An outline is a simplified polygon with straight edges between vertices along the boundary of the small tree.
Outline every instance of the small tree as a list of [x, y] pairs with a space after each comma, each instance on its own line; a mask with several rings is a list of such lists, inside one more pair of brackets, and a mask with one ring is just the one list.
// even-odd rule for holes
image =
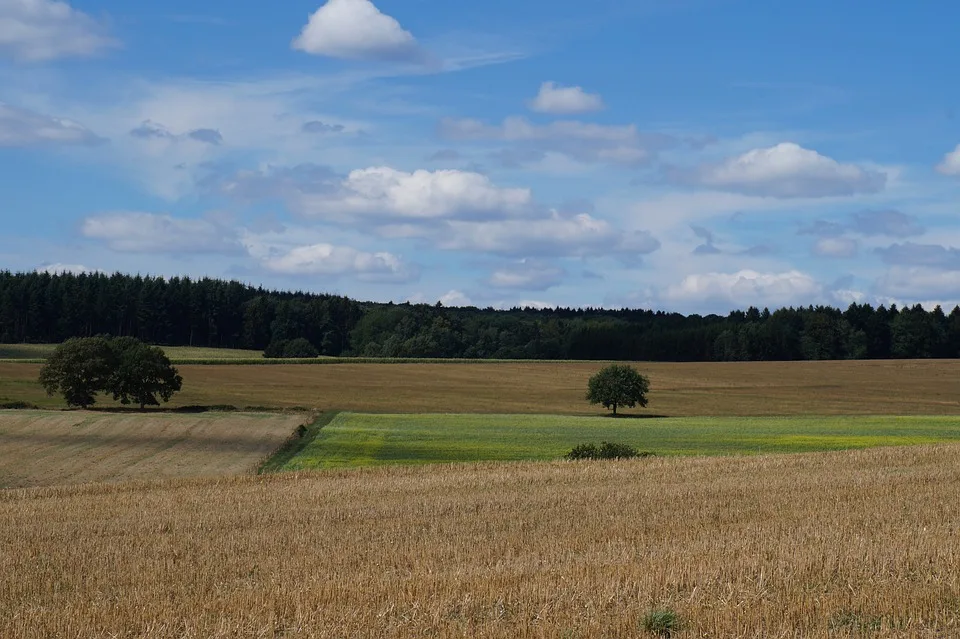
[[146, 405], [159, 406], [158, 395], [165, 403], [182, 388], [182, 378], [161, 348], [147, 345], [133, 338], [119, 338], [112, 341], [110, 345], [114, 353], [114, 364], [113, 371], [108, 380], [107, 388], [113, 395], [114, 400], [118, 400], [125, 405], [132, 403], [139, 404], [142, 411]]
[[72, 338], [59, 345], [41, 368], [39, 380], [48, 395], [61, 394], [68, 405], [87, 408], [94, 404], [96, 394], [104, 390], [113, 369], [113, 353], [108, 339], [101, 337], [91, 338]]
[[618, 365], [614, 364], [606, 367], [590, 378], [586, 398], [592, 404], [601, 404], [608, 409], [612, 409], [613, 415], [617, 415], [618, 406], [632, 407], [638, 404], [642, 407], [646, 407], [648, 403], [646, 395], [649, 391], [649, 380], [630, 365]]

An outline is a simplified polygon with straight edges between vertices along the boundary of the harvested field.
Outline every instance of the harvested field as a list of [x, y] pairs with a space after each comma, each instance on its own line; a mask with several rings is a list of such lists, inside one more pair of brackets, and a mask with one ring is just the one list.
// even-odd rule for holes
[[[604, 366], [598, 363], [492, 362], [463, 363], [278, 365], [272, 366], [180, 366], [185, 388], [171, 405], [304, 406], [323, 410], [338, 409], [360, 412], [602, 414], [603, 408], [589, 406], [584, 399], [588, 377]], [[675, 416], [808, 415], [867, 414], [875, 415], [960, 414], [960, 360], [887, 360], [865, 361], [714, 363], [637, 363], [637, 367], [651, 378], [650, 407], [638, 413]], [[63, 406], [59, 398], [48, 398], [36, 381], [40, 365], [0, 363], [0, 402], [21, 400], [47, 407]]]
[[21, 637], [400, 637], [643, 637], [643, 617], [655, 607], [676, 611], [681, 627], [672, 637], [960, 637], [960, 446], [948, 445], [797, 455], [726, 458], [664, 458], [619, 462], [492, 464], [409, 467], [244, 478], [0, 491], [0, 636]]
[[109, 414], [86, 412], [0, 411], [0, 488], [52, 485], [56, 484], [241, 474], [254, 473], [260, 462], [276, 450], [308, 416], [302, 415], [247, 414], [149, 414], [135, 413]]

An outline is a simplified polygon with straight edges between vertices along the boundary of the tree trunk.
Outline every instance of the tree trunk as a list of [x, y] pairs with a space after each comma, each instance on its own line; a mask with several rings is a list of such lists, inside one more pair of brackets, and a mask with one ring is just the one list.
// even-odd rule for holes
[[617, 415], [617, 404], [613, 404], [613, 416], [616, 417]]

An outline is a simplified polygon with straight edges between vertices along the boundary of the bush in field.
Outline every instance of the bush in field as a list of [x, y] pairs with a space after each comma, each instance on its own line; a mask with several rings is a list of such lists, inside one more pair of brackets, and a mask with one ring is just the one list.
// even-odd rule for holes
[[570, 460], [595, 459], [623, 459], [639, 457], [646, 457], [652, 455], [652, 453], [639, 451], [635, 448], [626, 444], [618, 443], [613, 443], [604, 441], [598, 446], [592, 443], [578, 445], [567, 454], [566, 458]]
[[272, 359], [285, 358], [295, 359], [302, 358], [315, 358], [319, 356], [319, 351], [310, 341], [304, 338], [298, 338], [290, 340], [277, 340], [270, 343], [264, 352], [264, 357]]
[[646, 395], [649, 391], [649, 380], [630, 365], [618, 365], [614, 364], [606, 367], [590, 378], [586, 398], [592, 404], [601, 404], [608, 409], [612, 409], [613, 415], [617, 415], [618, 406], [633, 407], [638, 404], [642, 407], [646, 407], [648, 402]]
[[136, 403], [142, 408], [148, 405], [159, 405], [158, 396], [165, 402], [182, 387], [182, 379], [161, 348], [146, 345], [134, 338], [126, 337], [114, 339], [106, 337], [71, 338], [58, 346], [41, 369], [39, 381], [49, 395], [61, 394], [69, 406], [87, 408], [95, 404], [97, 393], [109, 393], [123, 404]]
[[664, 638], [670, 638], [675, 631], [679, 630], [679, 618], [675, 611], [668, 608], [657, 609], [651, 610], [644, 616], [642, 624], [645, 631], [650, 634]]

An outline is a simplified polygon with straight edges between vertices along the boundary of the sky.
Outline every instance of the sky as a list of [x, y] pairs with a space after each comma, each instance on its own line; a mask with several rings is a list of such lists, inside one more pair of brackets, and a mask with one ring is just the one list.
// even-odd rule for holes
[[0, 0], [0, 270], [93, 271], [227, 278], [272, 288], [342, 294], [362, 300], [489, 306], [624, 307], [721, 314], [737, 308], [863, 303], [954, 307], [960, 300], [960, 85], [956, 81], [960, 4], [943, 0], [920, 3], [885, 0], [758, 2], [742, 0], [488, 0], [482, 3], [443, 0], [129, 1], [111, 0]]

